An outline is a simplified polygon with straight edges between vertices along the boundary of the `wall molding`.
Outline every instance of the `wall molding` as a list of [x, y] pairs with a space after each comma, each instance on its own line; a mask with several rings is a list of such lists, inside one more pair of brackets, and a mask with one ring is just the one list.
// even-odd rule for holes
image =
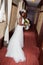
[[17, 5], [16, 4], [12, 2], [12, 5], [17, 7]]

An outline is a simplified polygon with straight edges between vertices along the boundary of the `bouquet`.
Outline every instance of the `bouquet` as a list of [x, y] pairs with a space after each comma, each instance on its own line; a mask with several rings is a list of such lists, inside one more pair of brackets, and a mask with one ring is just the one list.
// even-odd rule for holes
[[30, 26], [30, 21], [27, 19], [25, 19], [24, 22], [25, 26], [25, 30], [28, 30]]

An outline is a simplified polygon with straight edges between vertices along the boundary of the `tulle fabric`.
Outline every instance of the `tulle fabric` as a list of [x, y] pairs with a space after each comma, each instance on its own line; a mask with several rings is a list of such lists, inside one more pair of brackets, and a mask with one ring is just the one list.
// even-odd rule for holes
[[22, 48], [24, 47], [23, 40], [23, 26], [17, 25], [17, 27], [16, 27], [13, 35], [11, 39], [10, 40], [7, 50], [6, 57], [12, 57], [16, 63], [25, 61], [26, 60], [24, 52]]

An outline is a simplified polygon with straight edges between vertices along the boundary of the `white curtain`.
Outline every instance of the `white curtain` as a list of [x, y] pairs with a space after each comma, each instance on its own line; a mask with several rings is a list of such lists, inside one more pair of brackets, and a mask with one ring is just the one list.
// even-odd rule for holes
[[12, 4], [12, 0], [8, 0], [8, 17], [7, 28], [6, 28], [4, 40], [7, 41], [7, 45], [9, 42], [9, 26], [11, 13]]
[[[5, 0], [3, 0], [2, 5], [1, 4], [0, 6], [1, 6], [0, 11], [0, 22], [4, 21], [2, 20], [6, 21], [6, 17], [5, 10]], [[0, 0], [0, 5], [1, 3], [1, 2]]]

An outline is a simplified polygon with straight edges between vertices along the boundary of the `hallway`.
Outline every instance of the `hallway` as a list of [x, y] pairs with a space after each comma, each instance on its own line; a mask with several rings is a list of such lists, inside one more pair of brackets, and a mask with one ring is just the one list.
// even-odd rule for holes
[[[5, 23], [3, 19], [2, 22], [0, 21], [1, 22], [0, 25], [0, 65], [43, 65], [43, 0], [30, 0], [32, 1], [28, 0], [12, 0], [14, 1], [10, 0], [5, 0], [5, 9], [3, 7], [2, 11], [4, 11], [6, 15], [6, 19]], [[16, 26], [16, 22], [19, 20], [17, 20], [19, 17], [19, 11], [23, 9], [25, 9], [27, 13], [27, 19], [29, 19], [31, 25], [31, 29], [30, 29], [27, 31], [24, 30], [24, 46], [23, 50], [25, 54], [26, 58], [26, 61], [25, 62], [15, 63], [15, 62], [12, 58], [8, 57], [10, 58], [6, 57], [5, 56], [5, 55], [7, 51], [7, 47], [8, 46], [4, 46], [4, 41], [5, 43], [5, 45], [7, 45], [6, 42], [8, 43], [10, 37], [11, 39], [11, 36], [13, 33]], [[8, 31], [6, 27], [6, 26], [7, 24], [7, 26], [9, 29]], [[6, 40], [4, 40], [4, 36], [6, 36]], [[5, 31], [5, 27], [7, 31], [6, 33]], [[4, 34], [5, 32], [6, 34], [7, 35]], [[4, 0], [0, 0], [3, 1], [4, 1]], [[7, 34], [8, 33], [10, 34]]]

